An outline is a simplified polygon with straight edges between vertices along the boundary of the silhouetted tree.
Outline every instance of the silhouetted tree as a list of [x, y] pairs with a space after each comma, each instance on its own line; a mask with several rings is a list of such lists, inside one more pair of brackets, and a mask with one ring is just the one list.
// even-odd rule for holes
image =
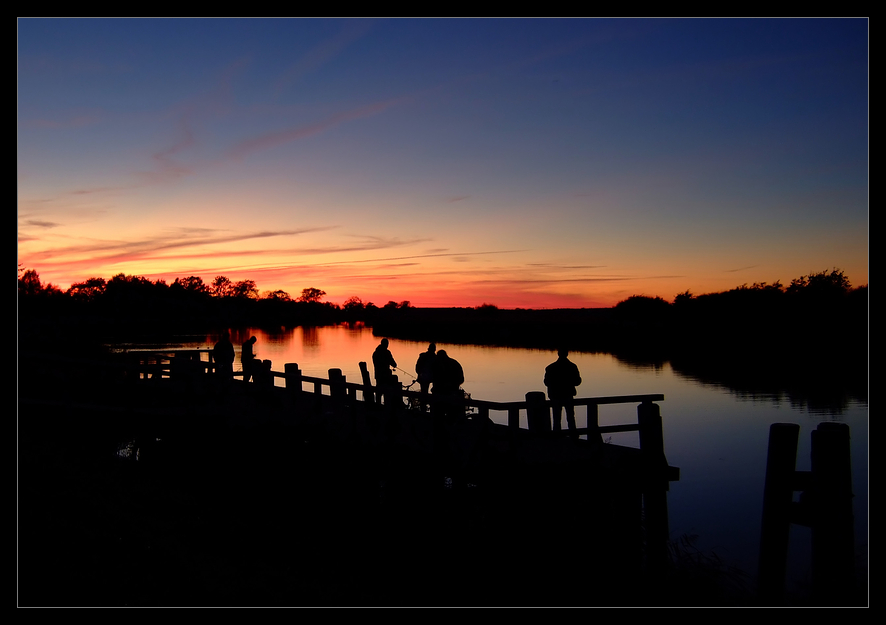
[[259, 293], [256, 284], [253, 280], [243, 280], [232, 284], [230, 290], [231, 296], [243, 299], [257, 299]]
[[622, 318], [631, 320], [648, 319], [653, 319], [665, 317], [670, 312], [670, 305], [667, 301], [660, 297], [654, 297], [639, 295], [634, 295], [618, 303], [614, 308], [617, 315]]
[[319, 303], [322, 297], [326, 295], [326, 292], [312, 287], [303, 289], [298, 301], [308, 303]]
[[208, 288], [200, 277], [194, 276], [190, 276], [185, 278], [177, 278], [170, 287], [174, 290], [182, 289], [184, 291], [190, 293], [208, 293]]
[[73, 283], [66, 293], [76, 300], [87, 302], [94, 302], [104, 295], [106, 286], [106, 282], [103, 278], [97, 277], [93, 277], [81, 282]]
[[40, 280], [39, 275], [36, 270], [30, 269], [24, 270], [20, 269], [21, 274], [18, 280], [18, 294], [26, 297], [39, 295], [43, 290], [43, 286]]
[[826, 270], [809, 274], [793, 280], [787, 289], [788, 294], [807, 293], [813, 293], [817, 295], [832, 296], [837, 296], [845, 294], [850, 290], [851, 286], [849, 279], [845, 276], [843, 271], [835, 268], [829, 272]]
[[345, 301], [342, 308], [346, 311], [356, 311], [364, 309], [364, 305], [361, 298], [356, 296], [352, 296]]
[[269, 300], [288, 302], [292, 301], [289, 293], [283, 290], [278, 289], [273, 291], [268, 291], [264, 293], [262, 299]]
[[231, 280], [225, 276], [220, 275], [213, 280], [209, 288], [210, 293], [213, 297], [220, 298], [231, 297], [233, 293], [233, 284]]

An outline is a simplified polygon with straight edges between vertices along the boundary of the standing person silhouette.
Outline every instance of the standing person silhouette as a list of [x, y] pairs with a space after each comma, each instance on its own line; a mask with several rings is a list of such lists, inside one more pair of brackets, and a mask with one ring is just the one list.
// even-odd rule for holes
[[582, 383], [578, 367], [567, 358], [569, 352], [565, 349], [559, 349], [558, 354], [558, 359], [546, 367], [545, 372], [544, 383], [548, 390], [548, 397], [552, 403], [553, 431], [558, 433], [561, 429], [561, 411], [565, 410], [567, 422], [571, 438], [577, 438], [574, 404], [573, 399], [577, 392], [576, 387]]
[[375, 350], [372, 357], [376, 382], [377, 387], [390, 387], [393, 383], [394, 377], [391, 367], [397, 368], [397, 365], [388, 347], [389, 343], [388, 338], [383, 338]]
[[244, 382], [248, 382], [251, 377], [255, 378], [255, 372], [256, 358], [254, 350], [254, 346], [257, 341], [256, 337], [253, 336], [243, 343], [241, 347], [241, 362]]
[[460, 387], [464, 380], [463, 367], [454, 359], [449, 357], [445, 350], [439, 350], [434, 360], [432, 391], [434, 398], [432, 417], [434, 432], [434, 455], [440, 470], [444, 477], [444, 488], [452, 488], [454, 473], [458, 470], [455, 447], [460, 427], [465, 419], [464, 394]]
[[[436, 344], [430, 343], [426, 352], [420, 354], [415, 366], [415, 370], [422, 395], [427, 395], [431, 384], [433, 380], [433, 372], [436, 355]], [[426, 405], [426, 401], [422, 398], [421, 408], [424, 412]]]
[[463, 369], [459, 362], [449, 357], [445, 350], [440, 350], [434, 359], [432, 391], [435, 397], [441, 399], [440, 406], [445, 417], [453, 418], [464, 415], [463, 401], [464, 397], [463, 393], [460, 389], [460, 385], [465, 382]]
[[214, 346], [212, 352], [216, 375], [220, 382], [222, 390], [226, 390], [231, 383], [233, 372], [233, 364], [235, 357], [234, 347], [230, 340], [229, 332], [225, 330], [218, 341]]

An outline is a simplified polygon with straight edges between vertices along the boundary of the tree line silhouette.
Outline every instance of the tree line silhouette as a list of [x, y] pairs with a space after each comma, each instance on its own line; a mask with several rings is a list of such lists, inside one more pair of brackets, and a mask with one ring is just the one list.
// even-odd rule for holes
[[260, 292], [254, 280], [233, 281], [222, 275], [207, 283], [197, 276], [174, 279], [173, 283], [120, 273], [107, 280], [98, 276], [71, 285], [66, 291], [40, 280], [37, 271], [19, 266], [18, 292], [20, 317], [45, 314], [90, 319], [107, 327], [133, 327], [195, 331], [239, 325], [276, 326], [315, 325], [361, 321], [373, 326], [378, 334], [399, 338], [445, 342], [508, 345], [554, 349], [564, 345], [577, 350], [669, 357], [681, 354], [730, 353], [751, 349], [757, 352], [776, 349], [804, 354], [850, 347], [857, 352], [867, 350], [868, 286], [853, 287], [843, 271], [836, 268], [800, 276], [784, 286], [781, 282], [745, 284], [726, 291], [694, 295], [688, 290], [675, 296], [671, 303], [659, 296], [632, 295], [609, 309], [501, 309], [487, 302], [472, 308], [421, 309], [413, 307], [409, 301], [389, 301], [381, 307], [353, 295], [341, 305], [323, 301], [326, 292], [316, 287], [304, 288], [296, 298], [282, 289]]
[[205, 328], [207, 323], [216, 325], [257, 324], [303, 325], [370, 320], [378, 310], [401, 310], [412, 308], [409, 301], [389, 302], [380, 307], [355, 296], [351, 297], [342, 305], [322, 301], [327, 292], [315, 287], [304, 288], [296, 298], [281, 289], [260, 292], [255, 280], [234, 281], [221, 274], [208, 283], [198, 276], [176, 278], [171, 284], [161, 279], [153, 281], [145, 277], [120, 273], [109, 279], [94, 277], [73, 284], [66, 290], [40, 280], [37, 270], [25, 268], [19, 265], [18, 290], [20, 311], [31, 313], [48, 313], [102, 318], [117, 325], [149, 322], [156, 326], [175, 325], [181, 329], [200, 327]]

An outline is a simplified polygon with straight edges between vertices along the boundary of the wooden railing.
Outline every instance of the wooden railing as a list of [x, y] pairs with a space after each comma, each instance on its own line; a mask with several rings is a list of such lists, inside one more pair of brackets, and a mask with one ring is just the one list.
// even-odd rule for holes
[[[360, 363], [362, 383], [348, 382], [340, 369], [329, 369], [327, 378], [304, 375], [296, 363], [285, 363], [283, 372], [272, 370], [270, 361], [264, 360], [257, 363], [253, 384], [268, 387], [276, 387], [279, 380], [288, 392], [301, 396], [312, 395], [320, 402], [324, 399], [344, 405], [375, 404], [399, 410], [411, 402], [433, 405], [440, 400], [432, 395], [404, 389], [398, 384], [384, 390], [371, 384], [365, 362]], [[601, 443], [603, 434], [637, 431], [639, 436], [639, 447], [647, 456], [664, 460], [662, 422], [657, 402], [664, 401], [664, 394], [644, 394], [639, 395], [575, 398], [572, 403], [576, 408], [584, 407], [587, 414], [587, 426], [576, 430], [576, 435], [586, 435], [589, 441]], [[506, 415], [507, 429], [515, 435], [526, 434], [553, 436], [569, 436], [569, 430], [552, 431], [550, 414], [552, 405], [543, 392], [535, 391], [526, 394], [524, 401], [497, 402], [466, 397], [460, 401], [473, 419], [488, 420], [496, 413]], [[137, 379], [163, 378], [176, 377], [187, 372], [193, 375], [211, 374], [215, 369], [211, 350], [172, 350], [167, 352], [130, 352], [140, 358]], [[599, 425], [599, 406], [637, 403], [637, 422], [612, 425]], [[243, 371], [234, 371], [234, 377], [242, 377]]]

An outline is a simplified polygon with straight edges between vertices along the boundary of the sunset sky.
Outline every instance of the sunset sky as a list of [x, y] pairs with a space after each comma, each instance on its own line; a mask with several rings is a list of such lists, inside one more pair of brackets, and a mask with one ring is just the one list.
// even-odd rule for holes
[[19, 19], [18, 24], [18, 262], [65, 290], [73, 282], [123, 273], [173, 281], [177, 277], [253, 279], [261, 291], [283, 289], [295, 296], [308, 286], [326, 290], [326, 300], [341, 303], [352, 295], [377, 304], [408, 299], [415, 306], [608, 307], [635, 293], [672, 298], [687, 289], [698, 294], [840, 268], [856, 286], [868, 283], [869, 23], [864, 19], [461, 20], [153, 19]]

